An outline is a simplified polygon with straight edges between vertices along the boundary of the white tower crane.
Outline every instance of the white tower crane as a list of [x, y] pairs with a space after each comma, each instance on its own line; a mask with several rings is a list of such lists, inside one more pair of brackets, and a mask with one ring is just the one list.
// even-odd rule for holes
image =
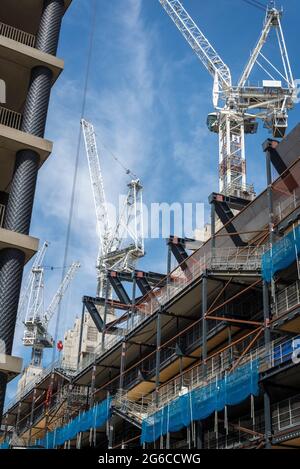
[[43, 297], [41, 294], [43, 291], [42, 287], [43, 283], [43, 275], [44, 271], [42, 267], [44, 259], [49, 244], [46, 240], [36, 255], [33, 265], [27, 277], [25, 285], [22, 289], [18, 307], [17, 324], [21, 324], [22, 318], [29, 315], [29, 308], [33, 308], [37, 311], [42, 310], [42, 312], [44, 307], [43, 302]]
[[[214, 78], [213, 97], [213, 102], [216, 112], [209, 114], [207, 123], [210, 130], [219, 134], [219, 189], [221, 193], [251, 199], [254, 195], [253, 186], [246, 185], [245, 134], [251, 134], [256, 133], [258, 124], [256, 119], [261, 119], [265, 127], [273, 131], [273, 137], [280, 138], [284, 136], [287, 125], [287, 111], [293, 108], [296, 89], [281, 24], [282, 11], [277, 10], [273, 3], [267, 10], [262, 32], [237, 85], [233, 86], [230, 70], [201, 31], [185, 9], [179, 0], [158, 0], [192, 48], [205, 67]], [[275, 30], [282, 64], [282, 70], [276, 67], [262, 52], [263, 47], [273, 28]], [[248, 84], [251, 73], [256, 64], [264, 72], [264, 78], [260, 86], [252, 86]], [[223, 107], [217, 105], [220, 97], [223, 101]]]
[[[41, 364], [44, 348], [52, 348], [54, 344], [54, 340], [48, 332], [48, 325], [77, 271], [80, 266], [79, 262], [73, 262], [49, 305], [45, 312], [44, 309], [44, 268], [42, 264], [48, 244], [45, 242], [31, 270], [29, 287], [25, 286], [25, 293], [28, 287], [26, 314], [24, 322], [25, 327], [23, 339], [23, 344], [32, 348], [31, 365], [40, 366]], [[25, 298], [21, 305], [23, 309]]]
[[[94, 126], [83, 118], [81, 121], [93, 195], [96, 214], [96, 218], [99, 237], [99, 247], [96, 267], [98, 275], [97, 292], [97, 296], [104, 297], [106, 293], [106, 273], [108, 269], [113, 269], [121, 271], [130, 271], [134, 269], [135, 264], [140, 257], [144, 256], [143, 225], [142, 186], [140, 182], [137, 178], [132, 179], [128, 186], [128, 192], [116, 224], [113, 228], [110, 223], [99, 156], [98, 153]], [[127, 169], [126, 173], [131, 173]]]

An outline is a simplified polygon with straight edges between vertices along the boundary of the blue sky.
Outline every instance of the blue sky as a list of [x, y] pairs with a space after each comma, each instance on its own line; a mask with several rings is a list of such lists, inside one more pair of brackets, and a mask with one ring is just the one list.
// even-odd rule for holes
[[[171, 21], [157, 0], [97, 0], [96, 31], [85, 117], [94, 123], [100, 140], [140, 177], [144, 186], [144, 198], [147, 204], [154, 202], [207, 202], [207, 195], [218, 188], [217, 171], [218, 149], [217, 136], [206, 129], [206, 115], [212, 111], [212, 79]], [[74, 0], [64, 19], [58, 55], [65, 59], [65, 70], [53, 89], [46, 133], [46, 137], [55, 142], [53, 154], [40, 171], [31, 230], [32, 235], [51, 242], [45, 263], [50, 266], [62, 266], [78, 134], [88, 39], [93, 0]], [[210, 2], [199, 0], [184, 0], [184, 5], [228, 65], [236, 82], [261, 31], [264, 15], [262, 11], [248, 5], [243, 0], [217, 0]], [[98, 246], [95, 225], [94, 209], [84, 149], [82, 144], [68, 263], [76, 259], [82, 263], [81, 269], [64, 300], [60, 320], [60, 338], [81, 311], [81, 296], [95, 294], [95, 260]], [[299, 33], [299, 18], [300, 8], [298, 0], [282, 0], [280, 4], [284, 7], [283, 27], [295, 78], [300, 78]], [[257, 193], [264, 187], [264, 160], [260, 145], [269, 135], [261, 125], [258, 135], [247, 138], [248, 183], [254, 182]], [[98, 141], [108, 200], [113, 201], [123, 192], [128, 179]], [[166, 267], [165, 240], [146, 241], [147, 256], [140, 263], [141, 269], [164, 272]], [[60, 280], [60, 269], [46, 273], [46, 305], [50, 300]], [[22, 326], [17, 326], [15, 351], [27, 360], [29, 355], [21, 345]], [[299, 120], [299, 106], [290, 113], [290, 130]], [[9, 396], [13, 393], [15, 382], [9, 387]]]

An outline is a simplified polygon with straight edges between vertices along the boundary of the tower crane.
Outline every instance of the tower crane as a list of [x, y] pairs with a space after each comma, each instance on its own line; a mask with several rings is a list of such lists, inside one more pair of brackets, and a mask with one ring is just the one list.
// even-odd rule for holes
[[[138, 259], [144, 256], [143, 225], [142, 186], [139, 180], [135, 177], [129, 182], [127, 195], [125, 199], [117, 221], [113, 227], [110, 222], [103, 180], [94, 127], [94, 125], [82, 118], [81, 123], [84, 139], [91, 183], [96, 214], [97, 227], [99, 236], [99, 247], [97, 259], [97, 296], [104, 297], [106, 293], [106, 273], [108, 269], [112, 269], [120, 271], [132, 271]], [[125, 173], [133, 175], [128, 169]]]
[[44, 348], [52, 348], [54, 344], [54, 340], [48, 331], [48, 325], [77, 271], [80, 266], [79, 262], [73, 262], [69, 268], [62, 282], [58, 288], [48, 307], [44, 311], [44, 271], [43, 262], [48, 245], [48, 243], [44, 243], [36, 258], [30, 273], [29, 278], [19, 304], [19, 316], [23, 312], [26, 304], [26, 313], [24, 322], [25, 328], [23, 338], [23, 345], [32, 348], [31, 365], [40, 366], [42, 361]]
[[[287, 127], [288, 111], [293, 108], [295, 100], [296, 90], [281, 23], [282, 12], [275, 7], [274, 2], [267, 8], [262, 31], [255, 47], [237, 85], [232, 84], [231, 71], [193, 20], [179, 0], [159, 0], [162, 6], [190, 45], [199, 59], [214, 79], [213, 92], [213, 104], [216, 111], [209, 114], [207, 121], [209, 130], [219, 134], [219, 190], [222, 194], [236, 196], [251, 200], [254, 196], [254, 187], [246, 184], [245, 134], [253, 134], [257, 132], [259, 118], [266, 128], [272, 131], [274, 138], [283, 138]], [[275, 30], [282, 64], [282, 71], [263, 54], [263, 48], [272, 30]], [[263, 71], [264, 75], [261, 85], [253, 86], [248, 82], [255, 65]], [[222, 105], [218, 106], [221, 98]]]

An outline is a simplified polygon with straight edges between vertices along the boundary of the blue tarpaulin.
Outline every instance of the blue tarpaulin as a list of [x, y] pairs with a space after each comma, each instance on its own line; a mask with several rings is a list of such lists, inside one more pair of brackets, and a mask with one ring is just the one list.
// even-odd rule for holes
[[274, 274], [290, 266], [297, 258], [300, 251], [300, 225], [299, 225], [289, 233], [277, 242], [273, 244], [272, 248], [268, 251], [262, 256], [262, 275], [263, 279], [267, 282], [271, 282]]
[[194, 421], [203, 420], [216, 411], [221, 411], [226, 405], [235, 405], [241, 402], [251, 395], [258, 395], [259, 390], [258, 385], [258, 363], [255, 361], [241, 367], [220, 379], [216, 379], [212, 381], [207, 385], [196, 389], [181, 396], [174, 400], [154, 414], [147, 418], [142, 423], [142, 428], [141, 443], [149, 443], [155, 441], [161, 436], [170, 433], [178, 431], [183, 428], [188, 426]]
[[1, 443], [0, 446], [0, 450], [7, 449], [11, 448], [10, 447], [10, 446], [9, 442], [5, 441]]
[[36, 445], [43, 447], [47, 449], [52, 449], [63, 444], [67, 441], [74, 439], [78, 433], [90, 430], [92, 428], [99, 428], [104, 425], [109, 418], [111, 413], [111, 403], [112, 399], [111, 397], [103, 401], [87, 411], [80, 414], [65, 426], [54, 430], [53, 432], [48, 432], [42, 440], [37, 440]]

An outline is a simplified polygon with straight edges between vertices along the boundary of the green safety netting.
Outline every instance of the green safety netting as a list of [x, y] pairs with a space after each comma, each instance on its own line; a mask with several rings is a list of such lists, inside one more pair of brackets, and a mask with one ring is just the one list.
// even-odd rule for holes
[[286, 268], [292, 264], [297, 258], [300, 251], [300, 225], [289, 233], [277, 242], [273, 244], [272, 248], [268, 251], [262, 256], [262, 275], [263, 279], [267, 282], [271, 282], [272, 279], [275, 273]]
[[105, 424], [109, 418], [111, 413], [111, 407], [112, 397], [108, 398], [87, 411], [79, 414], [76, 418], [69, 422], [66, 426], [56, 429], [52, 432], [48, 432], [44, 438], [36, 441], [36, 445], [48, 449], [52, 449], [65, 443], [65, 442], [73, 439], [81, 432], [87, 431], [93, 428], [99, 428]]
[[141, 443], [149, 443], [155, 441], [161, 436], [170, 433], [178, 431], [185, 427], [189, 426], [193, 421], [203, 420], [216, 411], [221, 411], [226, 406], [235, 405], [241, 402], [251, 395], [258, 395], [259, 390], [258, 385], [258, 381], [259, 373], [257, 360], [252, 362], [239, 368], [230, 374], [226, 375], [222, 378], [212, 380], [208, 385], [196, 389], [181, 396], [174, 400], [157, 412], [149, 417], [143, 420], [142, 425]]

